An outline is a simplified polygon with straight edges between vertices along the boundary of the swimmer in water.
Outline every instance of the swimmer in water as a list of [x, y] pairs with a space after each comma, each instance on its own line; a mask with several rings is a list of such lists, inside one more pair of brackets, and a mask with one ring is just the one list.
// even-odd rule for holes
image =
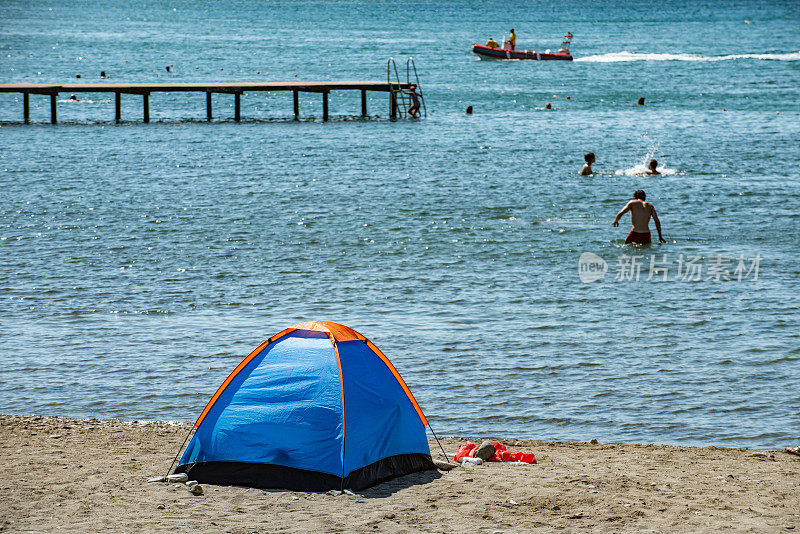
[[653, 205], [645, 201], [646, 195], [643, 190], [638, 190], [633, 193], [633, 200], [630, 200], [626, 205], [616, 216], [612, 224], [613, 227], [618, 227], [620, 218], [629, 210], [631, 214], [632, 229], [626, 239], [625, 244], [651, 244], [651, 236], [648, 223], [652, 217], [658, 233], [659, 242], [664, 243], [666, 242], [662, 235], [660, 221]]
[[593, 174], [591, 166], [595, 161], [595, 157], [594, 153], [589, 153], [585, 154], [584, 159], [585, 159], [585, 163], [579, 172], [579, 174], [585, 176]]
[[657, 170], [657, 162], [655, 159], [651, 159], [648, 164], [648, 169], [646, 173], [644, 174], [651, 175], [658, 175], [662, 174]]
[[72, 94], [69, 98], [70, 101], [80, 101], [76, 96], [75, 94]]

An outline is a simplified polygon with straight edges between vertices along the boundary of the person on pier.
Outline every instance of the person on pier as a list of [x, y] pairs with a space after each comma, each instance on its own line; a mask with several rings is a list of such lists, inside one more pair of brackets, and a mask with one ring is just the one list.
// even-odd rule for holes
[[413, 118], [418, 118], [419, 114], [420, 106], [419, 96], [416, 90], [417, 86], [415, 84], [411, 84], [408, 91], [402, 91], [409, 96], [411, 100], [411, 104], [408, 110], [408, 114]]

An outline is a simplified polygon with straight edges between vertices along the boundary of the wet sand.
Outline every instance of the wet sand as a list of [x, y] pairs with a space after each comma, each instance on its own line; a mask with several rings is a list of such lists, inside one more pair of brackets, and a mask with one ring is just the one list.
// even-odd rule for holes
[[[164, 474], [188, 430], [190, 424], [137, 423], [0, 415], [0, 524], [5, 532], [166, 532], [170, 531], [193, 532], [551, 532], [555, 530], [609, 532], [719, 532], [800, 532], [800, 457], [777, 451], [758, 451], [745, 449], [501, 440], [512, 450], [534, 451], [538, 465], [488, 464], [409, 475], [350, 496], [203, 485], [204, 495], [194, 496], [181, 484], [147, 483], [146, 478]], [[443, 439], [446, 451], [453, 452], [464, 439]]]

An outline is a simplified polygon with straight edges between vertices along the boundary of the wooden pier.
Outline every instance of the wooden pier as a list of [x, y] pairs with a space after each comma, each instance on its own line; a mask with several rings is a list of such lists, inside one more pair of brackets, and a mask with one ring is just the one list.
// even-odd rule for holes
[[0, 84], [0, 93], [23, 93], [23, 120], [26, 124], [30, 122], [30, 95], [45, 95], [50, 97], [50, 115], [52, 124], [57, 124], [57, 96], [62, 93], [72, 94], [79, 93], [113, 93], [115, 97], [115, 120], [118, 124], [121, 120], [121, 100], [123, 94], [141, 95], [143, 103], [143, 122], [148, 123], [150, 118], [149, 94], [156, 92], [198, 92], [206, 94], [206, 114], [208, 122], [212, 120], [212, 93], [234, 94], [234, 120], [238, 122], [241, 118], [241, 97], [246, 92], [293, 91], [293, 110], [295, 121], [300, 119], [299, 92], [320, 93], [322, 96], [323, 121], [329, 120], [328, 105], [330, 91], [356, 90], [361, 92], [361, 116], [367, 116], [367, 91], [385, 92], [389, 94], [389, 114], [392, 119], [397, 118], [397, 90], [410, 88], [410, 83], [392, 83], [377, 81], [320, 81], [318, 82], [243, 82], [233, 83], [223, 82], [201, 83], [103, 83], [59, 84], [29, 83]]

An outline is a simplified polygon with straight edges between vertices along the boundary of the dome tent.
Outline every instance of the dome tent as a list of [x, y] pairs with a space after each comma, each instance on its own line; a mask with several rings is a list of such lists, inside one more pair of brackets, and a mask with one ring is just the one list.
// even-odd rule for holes
[[194, 424], [195, 432], [175, 471], [187, 473], [190, 478], [203, 483], [312, 491], [346, 489], [360, 490], [392, 478], [434, 468], [425, 432], [427, 420], [407, 386], [391, 363], [375, 345], [353, 329], [332, 322], [306, 322], [287, 329], [266, 340], [239, 364], [216, 391]]

